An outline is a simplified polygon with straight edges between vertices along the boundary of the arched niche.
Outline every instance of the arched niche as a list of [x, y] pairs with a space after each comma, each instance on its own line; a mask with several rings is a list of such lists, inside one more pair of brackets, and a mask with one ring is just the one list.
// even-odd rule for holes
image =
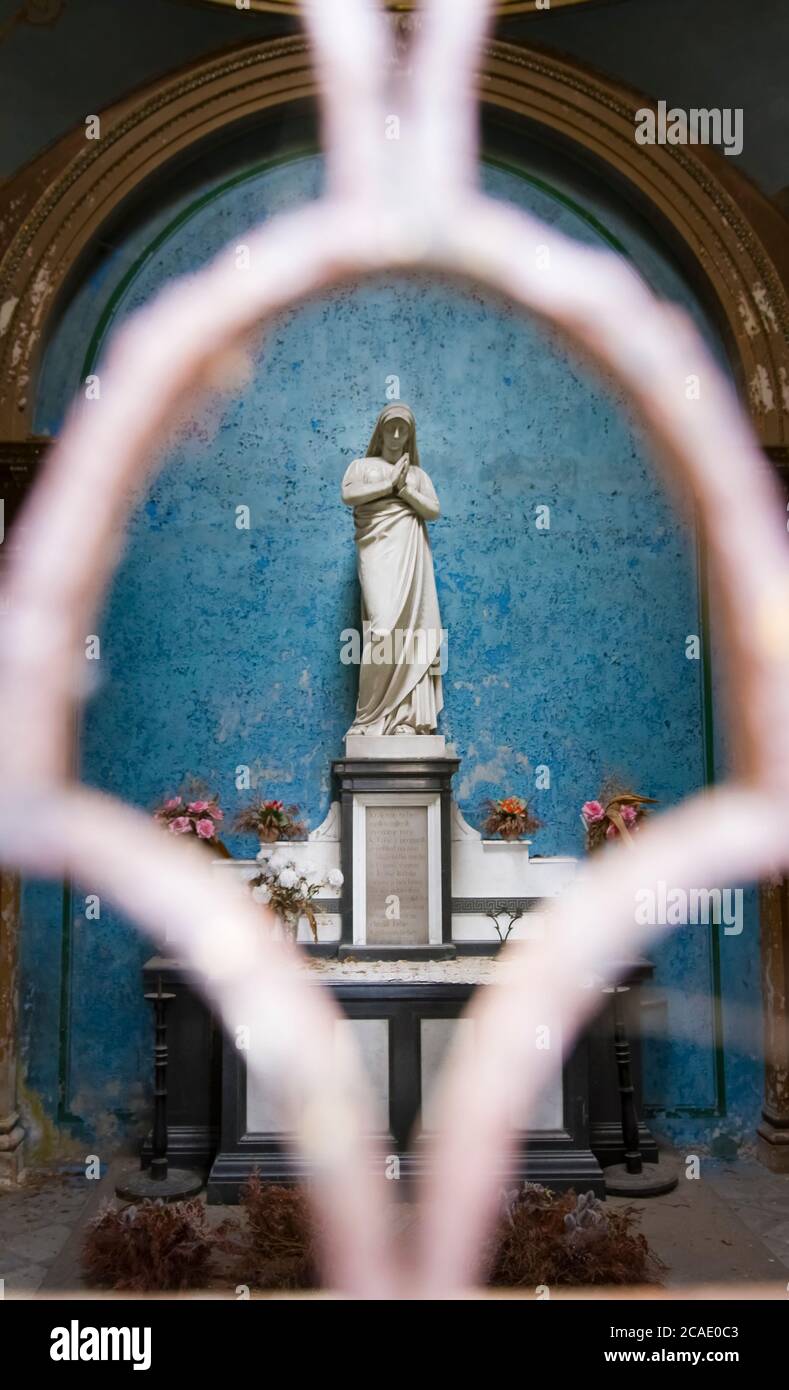
[[[482, 100], [487, 113], [564, 145], [586, 168], [596, 168], [660, 229], [712, 309], [728, 348], [735, 375], [762, 445], [777, 451], [787, 446], [786, 403], [789, 392], [789, 302], [785, 224], [779, 213], [716, 152], [703, 147], [635, 144], [634, 117], [644, 99], [570, 61], [535, 49], [493, 42], [485, 48], [480, 76]], [[300, 36], [230, 49], [153, 84], [102, 112], [101, 139], [89, 140], [80, 129], [63, 138], [10, 181], [4, 192], [7, 249], [0, 264], [0, 441], [22, 441], [29, 437], [34, 386], [51, 319], [83, 255], [148, 181], [209, 148], [211, 142], [246, 124], [281, 121], [286, 112], [309, 111], [316, 93], [306, 42]]]
[[[315, 144], [315, 85], [303, 39], [296, 38], [232, 49], [154, 84], [102, 113], [102, 140], [91, 142], [78, 130], [46, 152], [6, 187], [9, 246], [0, 266], [1, 440], [25, 441], [30, 434], [43, 350], [98, 246], [134, 220], [140, 202], [155, 199], [156, 187], [176, 176], [188, 181], [190, 163], [222, 162], [229, 141], [260, 141], [262, 149], [286, 148], [300, 129], [307, 144]], [[481, 72], [485, 150], [506, 160], [529, 144], [532, 168], [541, 150], [576, 165], [575, 185], [596, 176], [672, 253], [714, 322], [762, 444], [777, 450], [786, 446], [786, 428], [781, 405], [787, 382], [787, 311], [785, 263], [779, 214], [714, 152], [682, 147], [638, 147], [633, 140], [634, 113], [644, 100], [568, 61], [534, 50], [493, 43], [485, 51]], [[720, 1074], [723, 1038], [717, 1017], [710, 1029], [710, 1053]], [[700, 1114], [719, 1114], [723, 1096], [719, 1078]], [[64, 1060], [59, 1079], [67, 1119], [70, 1093]], [[713, 957], [711, 999], [720, 997], [720, 965]], [[63, 959], [69, 959], [70, 910], [64, 910]]]

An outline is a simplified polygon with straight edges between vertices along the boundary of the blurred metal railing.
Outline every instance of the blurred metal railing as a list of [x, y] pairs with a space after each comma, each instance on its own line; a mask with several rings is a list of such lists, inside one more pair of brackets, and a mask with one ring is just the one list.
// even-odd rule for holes
[[[248, 269], [240, 269], [233, 244], [203, 271], [169, 287], [117, 332], [100, 371], [101, 399], [77, 401], [25, 512], [26, 540], [8, 567], [0, 657], [0, 854], [26, 874], [68, 874], [108, 897], [142, 929], [157, 936], [165, 923], [172, 946], [198, 973], [229, 1029], [254, 1019], [258, 1046], [250, 1063], [264, 1083], [279, 1092], [288, 1120], [316, 1173], [315, 1198], [326, 1235], [326, 1275], [332, 1286], [352, 1296], [448, 1295], [472, 1284], [496, 1201], [495, 1167], [511, 1140], [509, 1116], [525, 1075], [533, 1099], [554, 1061], [534, 1044], [542, 1018], [561, 1014], [565, 1040], [578, 1030], [599, 999], [584, 983], [650, 934], [634, 922], [635, 892], [661, 878], [675, 885], [740, 881], [789, 866], [789, 562], [784, 511], [732, 392], [685, 314], [657, 300], [621, 259], [571, 242], [523, 212], [485, 198], [478, 190], [474, 64], [487, 21], [485, 0], [433, 0], [420, 19], [407, 63], [389, 42], [389, 23], [365, 0], [316, 0], [304, 7], [321, 84], [329, 186], [319, 202], [248, 233]], [[244, 364], [247, 339], [283, 309], [332, 286], [394, 268], [468, 279], [560, 328], [577, 350], [625, 387], [669, 471], [690, 487], [704, 528], [728, 676], [737, 779], [654, 820], [632, 849], [600, 855], [550, 913], [545, 943], [507, 948], [508, 977], [472, 1005], [477, 1027], [454, 1050], [441, 1080], [440, 1116], [416, 1247], [405, 1260], [390, 1247], [384, 1202], [387, 1185], [371, 1176], [368, 1097], [354, 1051], [337, 1052], [331, 1000], [293, 968], [293, 951], [260, 933], [260, 909], [213, 875], [201, 854], [173, 843], [140, 812], [71, 781], [68, 769], [70, 719], [85, 690], [84, 644], [119, 556], [125, 520], [186, 397], [232, 383]], [[699, 399], [687, 399], [684, 382], [693, 374], [702, 382]]]

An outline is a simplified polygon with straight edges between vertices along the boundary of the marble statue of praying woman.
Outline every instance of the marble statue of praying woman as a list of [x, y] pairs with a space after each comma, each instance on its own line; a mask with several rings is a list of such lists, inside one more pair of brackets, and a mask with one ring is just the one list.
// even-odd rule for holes
[[439, 517], [439, 501], [430, 479], [420, 465], [413, 412], [403, 403], [393, 403], [380, 413], [365, 456], [350, 463], [342, 481], [342, 501], [354, 510], [358, 571], [361, 588], [363, 645], [356, 713], [349, 735], [414, 735], [434, 733], [443, 702], [439, 657], [441, 626], [431, 550], [425, 522]]

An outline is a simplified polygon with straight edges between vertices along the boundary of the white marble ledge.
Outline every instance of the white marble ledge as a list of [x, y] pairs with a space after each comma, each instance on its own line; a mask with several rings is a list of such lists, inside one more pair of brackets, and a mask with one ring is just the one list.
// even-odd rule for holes
[[447, 755], [444, 735], [416, 735], [348, 735], [345, 739], [345, 755], [347, 759], [400, 760], [443, 758]]
[[493, 957], [468, 956], [447, 960], [375, 960], [363, 961], [311, 958], [305, 961], [302, 968], [324, 983], [403, 983], [433, 984], [444, 983], [477, 985], [501, 980], [509, 968], [507, 964]]
[[[323, 841], [292, 841], [278, 842], [264, 847], [272, 853], [276, 851], [291, 858], [298, 868], [310, 863], [317, 872], [325, 875], [329, 870], [339, 868], [340, 852], [339, 842]], [[217, 874], [247, 881], [261, 872], [261, 863], [256, 859], [217, 859], [212, 861], [212, 867]], [[318, 898], [338, 899], [342, 890], [326, 885], [319, 890]]]
[[452, 875], [452, 891], [455, 898], [537, 897], [544, 898], [557, 896], [567, 888], [578, 868], [578, 860], [570, 856], [530, 857], [528, 841], [510, 842], [498, 840], [469, 839], [455, 840], [453, 844]]
[[[454, 898], [555, 897], [569, 886], [579, 866], [579, 860], [565, 856], [530, 858], [528, 842], [485, 841], [478, 839], [457, 840], [453, 842], [452, 894]], [[309, 864], [322, 874], [340, 867], [340, 842], [327, 839], [314, 841], [294, 841], [278, 843], [269, 848], [289, 856], [298, 867]], [[245, 880], [261, 870], [257, 860], [217, 859], [212, 862], [217, 874]], [[336, 899], [341, 892], [328, 886], [320, 890], [319, 897]]]

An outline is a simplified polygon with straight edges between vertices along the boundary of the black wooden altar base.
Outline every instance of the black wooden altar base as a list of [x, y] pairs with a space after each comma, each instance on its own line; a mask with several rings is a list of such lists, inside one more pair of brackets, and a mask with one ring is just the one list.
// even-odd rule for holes
[[[176, 996], [170, 1007], [169, 1152], [172, 1163], [208, 1174], [210, 1201], [233, 1203], [244, 1180], [257, 1169], [266, 1180], [285, 1182], [307, 1177], [298, 1155], [283, 1142], [283, 1136], [251, 1134], [246, 1130], [246, 1078], [243, 1053], [224, 1040], [216, 1019], [196, 990], [193, 974], [174, 959], [155, 955], [142, 970], [145, 990], [155, 988], [158, 980]], [[604, 995], [600, 1014], [593, 1020], [564, 1066], [564, 1121], [561, 1129], [523, 1138], [512, 1169], [501, 1181], [525, 1177], [559, 1189], [590, 1187], [603, 1196], [601, 1166], [624, 1161], [609, 995]], [[390, 1021], [390, 1126], [382, 1138], [385, 1152], [399, 1155], [402, 1175], [424, 1172], [424, 1144], [417, 1138], [408, 1148], [407, 1137], [420, 1103], [419, 1018], [459, 1016], [475, 986], [455, 984], [334, 984], [334, 993], [349, 1018], [389, 1017]], [[639, 1013], [639, 984], [653, 973], [649, 961], [634, 961], [619, 973], [632, 987], [624, 999], [632, 1051], [637, 1110], [642, 1113]], [[644, 1162], [657, 1162], [657, 1145], [646, 1124], [640, 1123], [640, 1142]], [[141, 1163], [144, 1168], [150, 1160], [150, 1138], [142, 1144]]]
[[[329, 985], [348, 1019], [387, 1019], [389, 1026], [389, 1128], [379, 1135], [381, 1154], [398, 1157], [401, 1180], [425, 1173], [429, 1161], [426, 1142], [414, 1129], [421, 1106], [420, 1020], [460, 1017], [475, 987], [468, 984], [383, 982]], [[561, 1191], [569, 1187], [605, 1194], [601, 1168], [589, 1145], [588, 1112], [588, 1050], [584, 1039], [566, 1061], [563, 1074], [564, 1122], [560, 1128], [523, 1137], [512, 1159], [500, 1175], [501, 1182], [513, 1184], [527, 1178]], [[211, 1168], [208, 1183], [208, 1202], [235, 1203], [246, 1179], [255, 1171], [264, 1181], [285, 1183], [311, 1176], [302, 1157], [281, 1133], [251, 1133], [247, 1124], [246, 1103], [247, 1086], [244, 1054], [228, 1039], [224, 1051], [223, 1117], [219, 1150]]]

